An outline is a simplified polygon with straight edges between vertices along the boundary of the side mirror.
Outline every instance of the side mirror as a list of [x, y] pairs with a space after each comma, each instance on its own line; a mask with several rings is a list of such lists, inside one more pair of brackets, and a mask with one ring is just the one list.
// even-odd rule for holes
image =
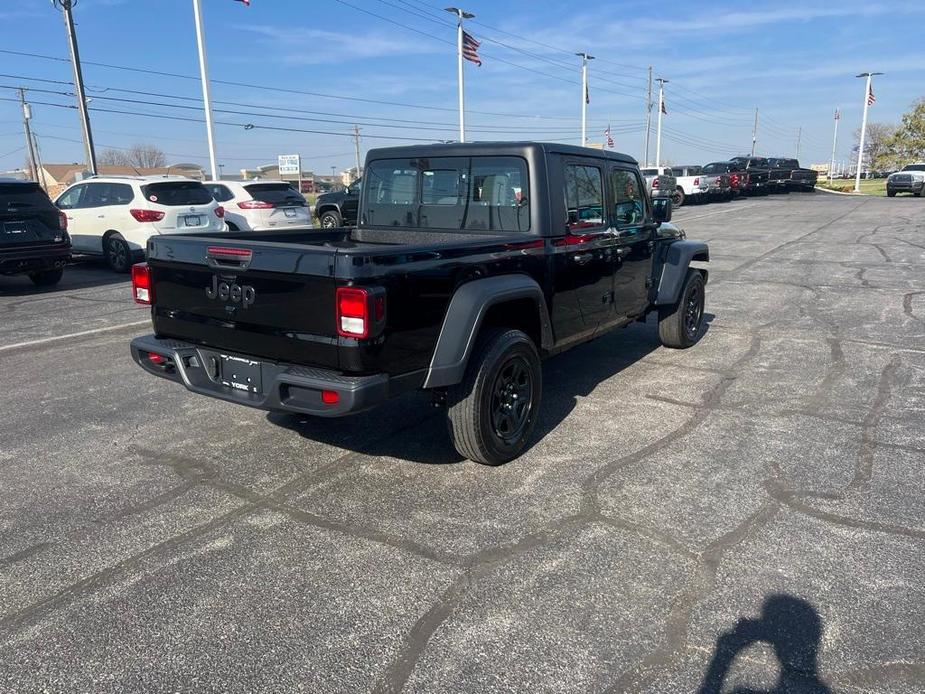
[[670, 197], [656, 197], [651, 200], [654, 221], [658, 223], [669, 222], [672, 216], [672, 201]]

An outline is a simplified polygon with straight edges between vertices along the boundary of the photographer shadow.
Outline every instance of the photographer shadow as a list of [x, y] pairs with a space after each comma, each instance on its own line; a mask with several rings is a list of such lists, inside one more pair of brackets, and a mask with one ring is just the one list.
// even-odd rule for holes
[[778, 680], [771, 689], [757, 689], [737, 687], [731, 691], [735, 694], [785, 694], [796, 692], [803, 694], [830, 694], [831, 690], [819, 677], [817, 659], [822, 630], [822, 619], [809, 602], [789, 595], [775, 594], [765, 598], [760, 618], [756, 619], [740, 619], [732, 630], [721, 635], [717, 640], [713, 655], [698, 694], [720, 694], [726, 678], [739, 654], [754, 644], [763, 643], [772, 647], [779, 665]]

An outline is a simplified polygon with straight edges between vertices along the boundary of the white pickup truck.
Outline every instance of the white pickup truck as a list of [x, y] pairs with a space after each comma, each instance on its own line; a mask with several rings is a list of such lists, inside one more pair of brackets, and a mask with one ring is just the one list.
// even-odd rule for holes
[[[709, 193], [706, 178], [702, 176], [702, 168], [698, 166], [673, 166], [671, 167], [650, 167], [641, 170], [647, 181], [651, 179], [658, 180], [660, 186], [668, 184], [673, 203], [673, 207], [681, 207], [686, 200], [694, 200], [699, 199]], [[666, 195], [665, 187], [660, 189], [661, 194]], [[660, 180], [668, 178], [668, 181]]]

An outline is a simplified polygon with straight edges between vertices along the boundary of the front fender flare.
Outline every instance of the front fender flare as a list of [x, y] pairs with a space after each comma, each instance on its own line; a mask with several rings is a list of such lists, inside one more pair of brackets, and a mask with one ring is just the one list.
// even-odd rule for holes
[[[676, 302], [687, 274], [691, 261], [709, 261], [709, 248], [706, 242], [685, 239], [674, 242], [668, 248], [666, 257], [661, 270], [661, 274], [658, 283], [655, 305], [671, 305]], [[703, 277], [706, 281], [706, 272]]]
[[526, 275], [505, 275], [474, 280], [464, 284], [457, 289], [450, 301], [442, 326], [423, 387], [432, 388], [449, 386], [461, 382], [477, 336], [485, 315], [491, 307], [509, 301], [528, 298], [534, 301], [538, 312], [541, 331], [541, 347], [546, 350], [552, 347], [553, 340], [548, 310], [543, 292], [535, 280]]

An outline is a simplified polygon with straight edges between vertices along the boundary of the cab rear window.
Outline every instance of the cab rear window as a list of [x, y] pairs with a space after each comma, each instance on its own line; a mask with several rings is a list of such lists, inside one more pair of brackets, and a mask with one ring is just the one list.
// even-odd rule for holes
[[245, 185], [244, 187], [248, 194], [255, 200], [274, 204], [278, 206], [305, 206], [306, 202], [304, 197], [288, 184], [284, 183], [278, 184], [258, 184]]
[[213, 202], [213, 198], [209, 191], [200, 183], [195, 181], [187, 182], [168, 182], [147, 184], [141, 187], [145, 200], [161, 205], [170, 206], [201, 205]]

